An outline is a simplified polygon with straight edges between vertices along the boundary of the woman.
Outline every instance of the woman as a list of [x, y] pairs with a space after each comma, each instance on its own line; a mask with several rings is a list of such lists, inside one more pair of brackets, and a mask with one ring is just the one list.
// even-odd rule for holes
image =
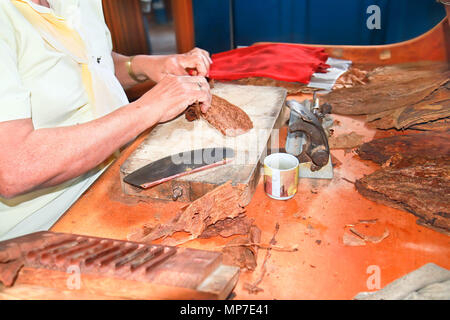
[[[205, 77], [208, 73], [211, 61], [208, 53], [197, 48], [184, 55], [126, 57], [112, 52], [112, 45], [109, 32], [105, 24], [100, 0], [1, 0], [0, 8], [0, 240], [40, 230], [46, 230], [55, 222], [101, 173], [113, 153], [140, 133], [158, 123], [171, 120], [196, 101], [203, 103], [202, 111], [206, 112], [210, 105], [211, 95]], [[123, 90], [147, 78], [157, 83], [153, 88], [135, 102], [129, 103]], [[187, 68], [197, 69], [198, 76], [190, 76], [185, 72]]]

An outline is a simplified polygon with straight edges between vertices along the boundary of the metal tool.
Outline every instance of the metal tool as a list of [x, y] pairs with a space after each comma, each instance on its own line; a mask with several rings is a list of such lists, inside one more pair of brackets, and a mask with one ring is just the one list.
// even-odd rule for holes
[[234, 150], [229, 148], [218, 147], [216, 148], [205, 148], [178, 153], [155, 161], [127, 175], [123, 180], [127, 183], [140, 188], [146, 189], [167, 181], [190, 174], [219, 166], [231, 162], [234, 155]]
[[323, 125], [323, 121], [329, 111], [328, 105], [319, 106], [318, 98], [314, 95], [313, 101], [305, 100], [301, 103], [295, 100], [290, 100], [286, 102], [287, 106], [291, 109], [288, 134], [286, 145], [286, 151], [296, 156], [301, 163], [312, 161], [311, 167], [311, 171], [317, 171], [329, 163], [330, 156], [330, 152], [328, 144], [328, 138]]

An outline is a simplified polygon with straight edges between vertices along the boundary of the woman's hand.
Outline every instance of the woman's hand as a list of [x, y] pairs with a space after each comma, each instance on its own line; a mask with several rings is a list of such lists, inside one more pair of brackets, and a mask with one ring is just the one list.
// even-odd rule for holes
[[[132, 69], [136, 74], [145, 75], [152, 80], [156, 82], [160, 81], [168, 74], [181, 76], [186, 75], [196, 75], [206, 77], [208, 77], [210, 65], [212, 61], [207, 51], [197, 48], [195, 48], [184, 54], [180, 54], [160, 56], [137, 56], [133, 61]], [[190, 74], [189, 69], [194, 72]]]
[[189, 106], [197, 102], [201, 103], [201, 108], [202, 112], [206, 113], [211, 104], [211, 94], [209, 85], [205, 78], [201, 76], [176, 76], [168, 74], [154, 87], [135, 102], [145, 106], [151, 106], [151, 112], [155, 112], [160, 122], [165, 122], [174, 118], [183, 112]]

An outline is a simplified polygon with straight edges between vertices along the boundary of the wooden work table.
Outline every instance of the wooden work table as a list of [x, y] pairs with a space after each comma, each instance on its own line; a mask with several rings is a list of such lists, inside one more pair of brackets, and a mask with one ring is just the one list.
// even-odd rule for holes
[[[246, 213], [262, 231], [262, 243], [268, 243], [272, 237], [277, 223], [281, 226], [276, 236], [277, 246], [290, 248], [296, 246], [299, 251], [289, 252], [271, 250], [271, 255], [266, 264], [266, 273], [259, 286], [264, 290], [255, 295], [244, 289], [244, 283], [252, 283], [260, 277], [266, 250], [261, 249], [258, 254], [258, 266], [254, 272], [243, 271], [235, 289], [236, 299], [352, 299], [358, 292], [376, 290], [377, 283], [373, 281], [374, 271], [378, 273], [381, 287], [430, 262], [450, 270], [450, 241], [448, 236], [416, 224], [416, 217], [409, 213], [388, 207], [368, 200], [359, 194], [351, 182], [378, 169], [377, 165], [369, 161], [364, 161], [352, 152], [346, 153], [342, 150], [333, 150], [332, 153], [342, 164], [334, 169], [334, 178], [330, 180], [300, 179], [298, 193], [289, 201], [277, 201], [265, 196], [261, 179]], [[146, 138], [147, 132], [134, 141], [108, 169], [53, 227], [52, 231], [121, 239], [125, 239], [130, 231], [148, 222], [163, 223], [171, 219], [185, 203], [144, 200], [122, 194], [118, 169], [136, 147]], [[439, 25], [421, 37], [395, 45], [367, 47], [325, 46], [331, 56], [363, 63], [380, 65], [421, 60], [448, 60], [450, 50], [448, 43], [449, 28], [445, 18]], [[389, 231], [389, 236], [379, 243], [368, 243], [363, 246], [346, 246], [343, 242], [345, 226], [359, 221], [377, 219], [378, 227]], [[336, 135], [353, 131], [364, 136], [364, 141], [400, 133], [395, 131], [377, 131], [366, 126], [363, 117], [349, 117], [332, 115], [341, 125], [334, 128]], [[184, 243], [185, 247], [209, 250], [217, 250], [231, 239], [215, 237], [208, 239], [199, 239]], [[280, 142], [283, 147], [286, 136], [286, 127], [281, 129]]]
[[[416, 218], [411, 214], [375, 203], [362, 197], [349, 182], [375, 170], [377, 166], [368, 161], [362, 161], [353, 153], [345, 154], [343, 150], [334, 150], [332, 154], [343, 163], [334, 170], [334, 179], [328, 180], [300, 179], [298, 192], [294, 198], [287, 201], [277, 201], [265, 196], [261, 180], [247, 209], [247, 215], [255, 220], [256, 225], [262, 230], [262, 242], [268, 243], [273, 235], [276, 223], [281, 226], [276, 237], [278, 246], [287, 247], [298, 246], [298, 252], [284, 252], [272, 250], [271, 255], [266, 264], [267, 272], [260, 285], [264, 291], [256, 295], [248, 293], [242, 286], [247, 282], [253, 282], [260, 276], [265, 250], [259, 250], [257, 270], [250, 272], [242, 272], [235, 290], [236, 299], [351, 299], [361, 291], [370, 291], [367, 282], [374, 269], [379, 267], [381, 287], [431, 261], [445, 268], [450, 268], [449, 249], [449, 237], [416, 224]], [[119, 166], [147, 135], [143, 133], [53, 227], [52, 231], [121, 239], [126, 239], [127, 232], [148, 222], [158, 223], [168, 221], [184, 203], [155, 201], [142, 202], [137, 198], [124, 195], [120, 189]], [[356, 247], [344, 246], [342, 238], [346, 225], [369, 219], [378, 219], [379, 227], [389, 229], [389, 236], [380, 243]], [[367, 142], [374, 137], [375, 131], [366, 128], [362, 119], [339, 116], [340, 125], [335, 134], [353, 131], [363, 135]], [[217, 250], [231, 239], [216, 237], [191, 241], [182, 246], [208, 250]], [[285, 139], [286, 127], [280, 137], [280, 143]]]

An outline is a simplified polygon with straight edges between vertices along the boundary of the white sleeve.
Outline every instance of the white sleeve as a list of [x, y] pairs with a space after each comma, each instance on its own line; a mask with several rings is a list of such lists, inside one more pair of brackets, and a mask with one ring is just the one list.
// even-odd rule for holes
[[20, 119], [31, 118], [31, 107], [30, 92], [24, 87], [18, 70], [17, 51], [14, 33], [10, 25], [9, 25], [3, 21], [0, 15], [0, 122]]
[[109, 29], [106, 23], [103, 7], [103, 1], [101, 0], [89, 0], [89, 2], [92, 6], [93, 11], [96, 15], [97, 16], [99, 21], [103, 24], [104, 30], [110, 50], [111, 52], [113, 49], [112, 37]]

